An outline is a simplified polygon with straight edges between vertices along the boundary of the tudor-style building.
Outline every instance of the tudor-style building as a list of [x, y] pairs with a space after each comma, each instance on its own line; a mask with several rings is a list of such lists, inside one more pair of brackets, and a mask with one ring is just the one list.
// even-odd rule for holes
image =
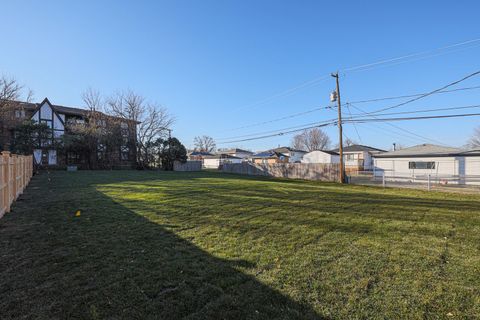
[[[119, 131], [122, 136], [122, 143], [117, 150], [106, 150], [107, 147], [101, 144], [97, 145], [97, 152], [88, 158], [84, 155], [69, 151], [63, 152], [57, 149], [61, 136], [67, 133], [71, 124], [80, 125], [88, 121], [90, 110], [54, 105], [46, 98], [40, 103], [31, 103], [21, 102], [17, 103], [12, 123], [18, 123], [24, 120], [30, 119], [37, 123], [44, 123], [52, 130], [52, 134], [50, 138], [39, 142], [34, 151], [34, 158], [35, 164], [42, 166], [53, 166], [76, 165], [80, 167], [87, 167], [87, 164], [95, 168], [102, 168], [102, 161], [104, 161], [106, 152], [109, 151], [110, 156], [109, 163], [109, 167], [118, 167], [131, 168], [135, 166], [136, 162], [136, 128], [137, 122], [130, 120], [126, 120], [117, 118], [100, 113], [102, 117], [101, 123], [105, 125], [107, 121], [114, 119], [121, 126]], [[3, 135], [1, 143], [6, 151], [16, 135], [14, 126], [8, 126], [2, 130], [8, 133]]]

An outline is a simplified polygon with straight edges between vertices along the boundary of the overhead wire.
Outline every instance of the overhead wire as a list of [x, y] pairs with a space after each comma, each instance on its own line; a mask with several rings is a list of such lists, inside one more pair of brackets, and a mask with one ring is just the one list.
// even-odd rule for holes
[[[342, 120], [342, 123], [358, 123], [381, 122], [399, 121], [416, 120], [437, 119], [441, 119], [459, 117], [465, 117], [480, 116], [480, 113], [471, 113], [467, 114], [440, 115], [430, 116], [408, 117], [386, 118], [381, 118], [359, 119], [350, 119]], [[250, 141], [254, 140], [263, 139], [276, 136], [280, 136], [305, 130], [333, 125], [337, 125], [338, 121], [333, 121], [324, 123], [319, 123], [310, 126], [288, 131], [282, 131], [267, 135], [254, 137], [243, 139], [221, 142], [219, 144], [233, 143], [238, 142]]]
[[[414, 136], [415, 136], [423, 140], [427, 140], [441, 145], [444, 145], [444, 143], [439, 141], [439, 140], [432, 139], [428, 137], [420, 135], [404, 128], [394, 124], [387, 122], [385, 124]], [[351, 106], [362, 113], [366, 114], [365, 113], [362, 109], [350, 103]], [[378, 118], [380, 116], [370, 115], [373, 116], [374, 118]]]
[[367, 112], [367, 114], [373, 114], [400, 107], [419, 100], [439, 92], [447, 88], [455, 85], [480, 74], [480, 70], [469, 74], [465, 76], [460, 79], [447, 84], [439, 88], [426, 93], [416, 97], [400, 103], [390, 106], [375, 110], [376, 111]]
[[[364, 71], [363, 69], [371, 70], [374, 67], [393, 62], [397, 63], [402, 60], [408, 59], [436, 52], [436, 56], [442, 51], [471, 44], [480, 42], [480, 38], [477, 38], [457, 43], [430, 50], [422, 51], [401, 56], [382, 60], [366, 64], [345, 68], [339, 70], [345, 72]], [[259, 100], [255, 102], [233, 109], [235, 111], [241, 110], [267, 103], [278, 98], [288, 96], [301, 89], [314, 86], [326, 80], [330, 77], [330, 74], [326, 74], [312, 79], [273, 95]], [[472, 48], [467, 46], [464, 50]], [[450, 53], [451, 52], [447, 52], [443, 54]], [[430, 58], [428, 56], [424, 58]]]

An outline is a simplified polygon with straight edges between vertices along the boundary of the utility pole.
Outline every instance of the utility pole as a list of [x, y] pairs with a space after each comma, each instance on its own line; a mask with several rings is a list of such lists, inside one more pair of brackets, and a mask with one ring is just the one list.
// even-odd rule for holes
[[334, 73], [330, 75], [336, 79], [336, 98], [338, 106], [338, 117], [339, 139], [339, 146], [340, 168], [340, 183], [345, 183], [345, 172], [344, 168], [343, 149], [343, 135], [342, 120], [341, 103], [340, 90], [339, 81], [339, 77], [338, 72]]

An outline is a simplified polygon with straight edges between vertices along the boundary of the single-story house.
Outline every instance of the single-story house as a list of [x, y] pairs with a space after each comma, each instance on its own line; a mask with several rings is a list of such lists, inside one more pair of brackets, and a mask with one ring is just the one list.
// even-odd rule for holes
[[393, 181], [420, 182], [428, 182], [428, 175], [433, 182], [460, 184], [480, 184], [480, 150], [472, 150], [466, 151], [461, 149], [429, 144], [423, 144], [399, 150], [377, 154], [374, 157], [374, 174], [378, 177], [385, 176], [386, 179]]
[[265, 164], [284, 163], [288, 163], [289, 161], [289, 156], [272, 150], [267, 150], [269, 151], [265, 151], [254, 154], [251, 158], [253, 163], [260, 164]]
[[293, 163], [300, 163], [303, 157], [307, 152], [302, 150], [295, 149], [288, 147], [280, 147], [278, 148], [272, 149], [271, 151], [282, 154], [288, 157], [288, 162]]
[[221, 153], [224, 154], [231, 155], [231, 156], [240, 158], [246, 160], [251, 157], [254, 153], [250, 151], [237, 148], [232, 148], [234, 149], [222, 150]]
[[[373, 156], [386, 151], [368, 146], [354, 144], [356, 145], [347, 146], [343, 148], [343, 154], [345, 170], [348, 174], [350, 172], [363, 171], [369, 171], [373, 170]], [[332, 151], [336, 152], [340, 152], [338, 148]]]
[[215, 155], [209, 152], [199, 151], [193, 151], [188, 154], [188, 160], [192, 160], [201, 161], [207, 156], [211, 156]]
[[306, 153], [301, 160], [302, 163], [311, 163], [332, 164], [337, 164], [340, 162], [340, 158], [338, 153], [334, 151], [322, 150], [317, 150]]
[[239, 157], [234, 156], [227, 154], [221, 153], [223, 154], [218, 154], [209, 156], [205, 156], [203, 159], [203, 166], [204, 168], [217, 169], [222, 165], [226, 163], [242, 163], [243, 159]]

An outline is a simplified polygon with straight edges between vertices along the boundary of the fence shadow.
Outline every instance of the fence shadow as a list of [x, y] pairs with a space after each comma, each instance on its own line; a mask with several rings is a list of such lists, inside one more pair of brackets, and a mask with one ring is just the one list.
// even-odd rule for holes
[[[241, 271], [253, 267], [249, 261], [220, 259], [201, 249], [170, 231], [173, 226], [154, 223], [132, 211], [96, 190], [95, 182], [115, 183], [120, 179], [111, 179], [105, 174], [93, 174], [87, 179], [63, 175], [50, 175], [46, 173], [34, 178], [30, 187], [15, 206], [13, 212], [5, 216], [0, 222], [0, 247], [2, 254], [0, 261], [0, 308], [3, 319], [31, 318], [42, 319], [229, 319], [321, 319], [319, 315], [307, 305], [296, 302]], [[80, 210], [80, 216], [75, 216], [76, 210]], [[121, 180], [129, 178], [129, 172]]]

